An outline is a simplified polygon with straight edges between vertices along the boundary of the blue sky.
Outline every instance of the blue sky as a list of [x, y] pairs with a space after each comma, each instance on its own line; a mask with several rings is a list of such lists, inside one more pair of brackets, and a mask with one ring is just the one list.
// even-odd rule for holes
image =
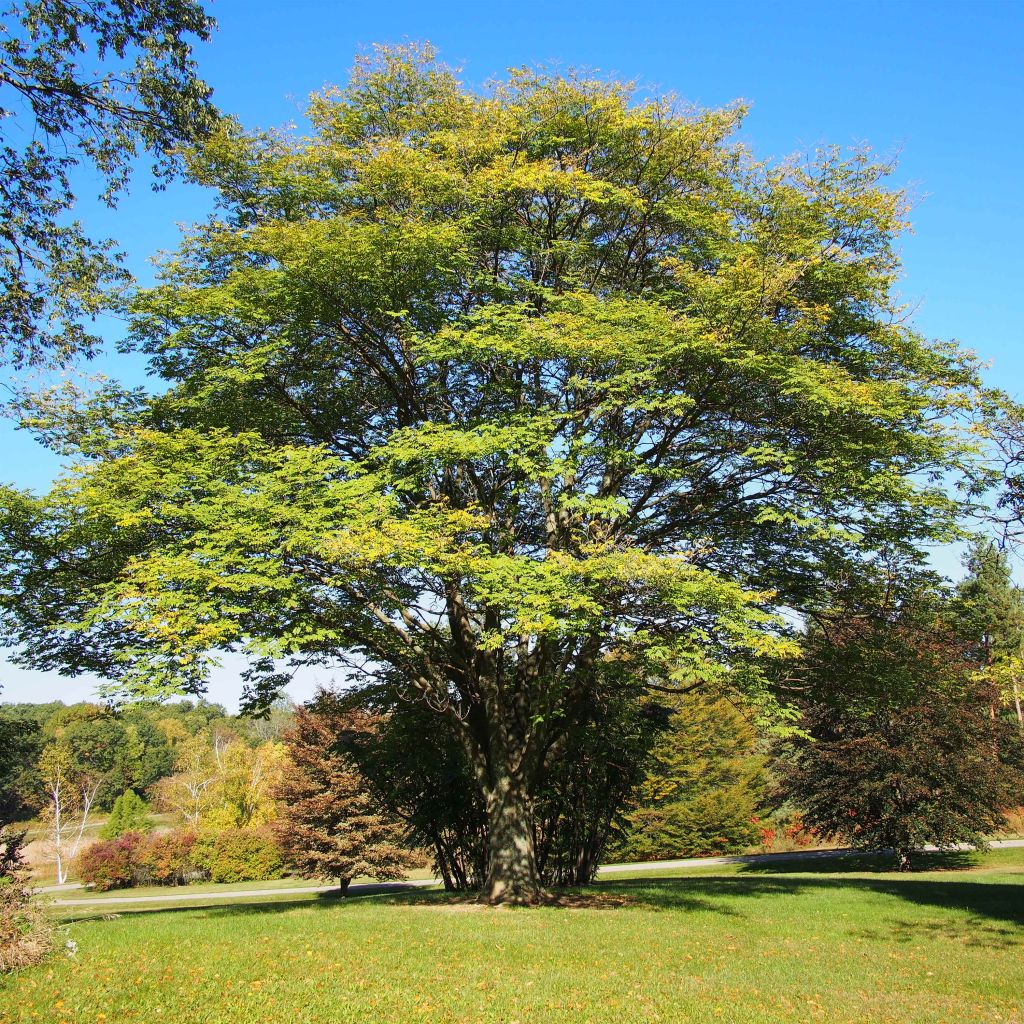
[[[509, 66], [544, 62], [587, 67], [710, 107], [742, 99], [753, 105], [742, 135], [760, 157], [782, 156], [822, 144], [869, 144], [881, 154], [900, 156], [895, 181], [912, 188], [914, 232], [901, 242], [906, 274], [899, 288], [920, 330], [932, 336], [956, 339], [991, 362], [990, 380], [1024, 398], [1021, 297], [1024, 293], [1022, 170], [1024, 166], [1024, 3], [1007, 2], [693, 3], [650, 0], [642, 5], [598, 2], [434, 3], [345, 3], [328, 0], [219, 0], [209, 6], [220, 27], [196, 57], [220, 107], [254, 128], [301, 120], [305, 96], [327, 84], [344, 82], [355, 52], [374, 43], [430, 40], [468, 83], [482, 83]], [[152, 194], [141, 177], [114, 214], [83, 202], [80, 214], [94, 233], [118, 237], [140, 279], [150, 277], [149, 255], [175, 246], [179, 224], [203, 216], [207, 198], [197, 190], [180, 186]], [[0, 423], [0, 479], [23, 487], [44, 488], [59, 466], [27, 436]], [[88, 695], [89, 685], [0, 667], [4, 699], [75, 699]], [[107, 356], [84, 368], [136, 380], [142, 366]], [[238, 688], [236, 671], [229, 667], [215, 679], [210, 695], [233, 706]], [[293, 690], [300, 697], [313, 685], [309, 677]], [[956, 556], [944, 556], [939, 564], [955, 569]]]

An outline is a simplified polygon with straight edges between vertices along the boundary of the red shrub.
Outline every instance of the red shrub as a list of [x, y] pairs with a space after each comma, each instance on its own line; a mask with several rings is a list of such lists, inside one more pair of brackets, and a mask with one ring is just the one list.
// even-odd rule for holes
[[110, 840], [97, 842], [83, 851], [77, 859], [78, 872], [83, 883], [101, 891], [132, 886], [136, 880], [136, 852], [144, 837], [140, 833], [131, 832]]
[[148, 835], [136, 850], [137, 874], [149, 883], [157, 885], [182, 885], [204, 874], [194, 863], [192, 856], [197, 837], [194, 831], [184, 829]]

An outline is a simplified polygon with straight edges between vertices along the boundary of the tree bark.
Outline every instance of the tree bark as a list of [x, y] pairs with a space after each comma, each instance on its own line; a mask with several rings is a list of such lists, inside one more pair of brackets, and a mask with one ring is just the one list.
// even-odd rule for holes
[[534, 905], [541, 901], [545, 894], [540, 882], [534, 841], [532, 811], [528, 795], [520, 781], [509, 775], [497, 779], [486, 795], [489, 830], [489, 858], [487, 875], [482, 896], [489, 904]]

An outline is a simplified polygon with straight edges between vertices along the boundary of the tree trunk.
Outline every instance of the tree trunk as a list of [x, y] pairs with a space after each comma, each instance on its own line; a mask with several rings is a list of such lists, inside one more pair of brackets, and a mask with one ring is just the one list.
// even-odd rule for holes
[[352, 878], [339, 878], [339, 886], [337, 892], [338, 896], [344, 896], [348, 889]]
[[489, 859], [487, 875], [482, 896], [490, 904], [532, 905], [541, 901], [545, 895], [540, 882], [534, 842], [532, 812], [529, 799], [522, 784], [508, 775], [497, 781], [486, 794], [489, 831]]

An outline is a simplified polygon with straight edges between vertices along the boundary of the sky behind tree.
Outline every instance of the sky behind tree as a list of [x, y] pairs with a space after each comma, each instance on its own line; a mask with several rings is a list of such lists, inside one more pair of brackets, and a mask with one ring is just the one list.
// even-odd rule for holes
[[[861, 145], [900, 159], [894, 182], [911, 188], [914, 232], [902, 240], [905, 275], [899, 289], [917, 327], [927, 335], [955, 339], [991, 362], [990, 381], [1024, 398], [1024, 356], [1019, 295], [1024, 263], [1020, 246], [1024, 217], [1019, 185], [1024, 154], [1020, 117], [1024, 104], [1024, 3], [1002, 2], [717, 3], [696, 5], [657, 0], [641, 5], [602, 2], [430, 3], [349, 4], [333, 0], [296, 0], [285, 6], [265, 0], [218, 0], [209, 7], [220, 25], [211, 43], [196, 48], [201, 73], [214, 88], [217, 105], [250, 127], [301, 124], [305, 97], [327, 84], [344, 83], [356, 52], [373, 44], [429, 40], [469, 84], [482, 84], [508, 67], [543, 63], [632, 80], [648, 92], [671, 92], [699, 106], [718, 106], [741, 99], [752, 106], [741, 136], [759, 158], [776, 158], [830, 144]], [[179, 224], [203, 217], [210, 200], [197, 189], [181, 185], [153, 194], [141, 173], [115, 212], [84, 201], [79, 212], [91, 234], [115, 236], [129, 255], [129, 267], [143, 283], [153, 278], [149, 256], [176, 246]], [[21, 487], [43, 489], [59, 469], [58, 460], [8, 424], [1, 424], [0, 478]], [[49, 675], [0, 667], [4, 700], [80, 699], [91, 691], [89, 682], [68, 683]], [[78, 368], [140, 383], [145, 369], [137, 358], [105, 356]], [[234, 707], [240, 689], [236, 666], [227, 666], [214, 681], [210, 696]], [[301, 698], [331, 675], [323, 672], [299, 680], [292, 693]], [[956, 554], [945, 552], [936, 561], [945, 572], [956, 570]], [[114, 342], [121, 327], [112, 321], [103, 331]]]

